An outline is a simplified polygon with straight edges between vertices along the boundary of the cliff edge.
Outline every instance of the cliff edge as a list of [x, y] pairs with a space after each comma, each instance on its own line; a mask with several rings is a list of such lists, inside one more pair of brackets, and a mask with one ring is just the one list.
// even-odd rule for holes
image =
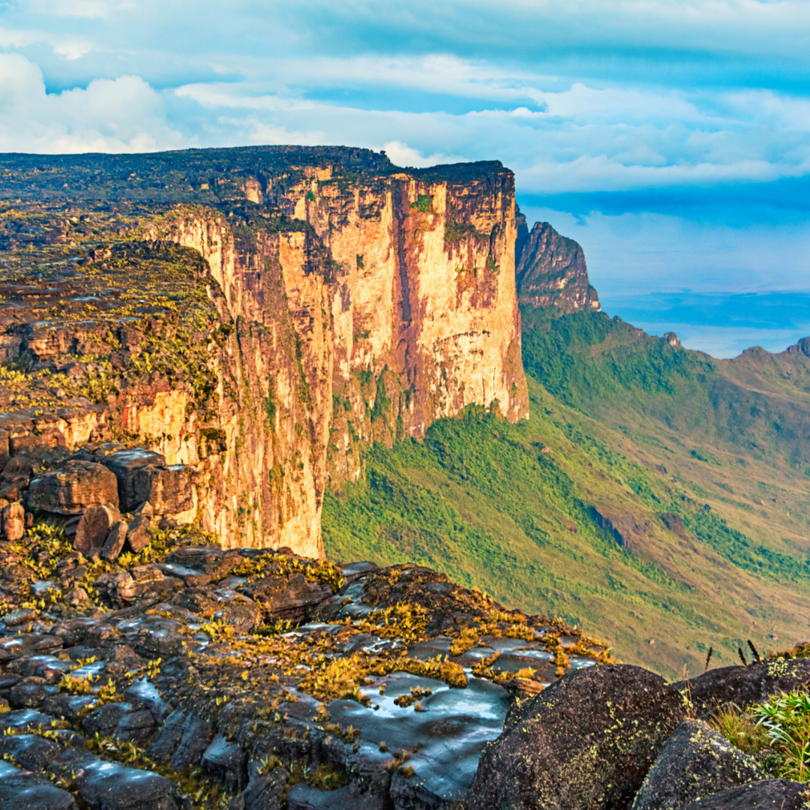
[[[0, 351], [8, 460], [26, 451], [43, 470], [55, 462], [34, 447], [80, 449], [87, 443], [118, 442], [114, 450], [133, 445], [158, 453], [165, 468], [184, 466], [191, 490], [175, 505], [182, 520], [197, 520], [230, 547], [286, 547], [310, 556], [321, 556], [320, 513], [327, 482], [360, 475], [362, 443], [421, 436], [435, 419], [457, 414], [472, 403], [496, 408], [514, 422], [528, 413], [514, 272], [515, 221], [514, 176], [498, 162], [402, 171], [380, 154], [358, 149], [271, 147], [122, 156], [1, 156]], [[26, 500], [26, 481], [0, 496]]]

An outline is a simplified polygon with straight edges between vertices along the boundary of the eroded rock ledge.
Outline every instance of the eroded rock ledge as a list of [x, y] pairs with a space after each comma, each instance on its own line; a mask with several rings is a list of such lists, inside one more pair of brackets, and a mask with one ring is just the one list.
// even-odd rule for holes
[[497, 738], [514, 697], [535, 694], [567, 673], [608, 661], [604, 646], [556, 620], [505, 610], [479, 591], [463, 589], [432, 570], [406, 565], [382, 570], [369, 563], [340, 565], [298, 557], [288, 550], [222, 549], [210, 537], [187, 527], [151, 528], [150, 541], [138, 554], [127, 550], [110, 563], [96, 551], [81, 555], [58, 522], [34, 525], [20, 541], [0, 543], [0, 743], [0, 796], [37, 808], [89, 806], [103, 810], [170, 810], [181, 807], [262, 810], [269, 808], [457, 808], [465, 796], [485, 742]]

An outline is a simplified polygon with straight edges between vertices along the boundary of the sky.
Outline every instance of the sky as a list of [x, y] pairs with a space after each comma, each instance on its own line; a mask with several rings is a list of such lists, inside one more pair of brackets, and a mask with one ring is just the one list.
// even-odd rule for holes
[[675, 329], [686, 346], [729, 357], [754, 344], [778, 352], [810, 331], [810, 0], [512, 0], [508, 3], [479, 0], [411, 0], [406, 4], [366, 0], [228, 0], [137, 0], [0, 0], [0, 151], [46, 152], [135, 151], [256, 144], [345, 144], [386, 150], [393, 161], [405, 166], [496, 158], [516, 172], [518, 201], [531, 222], [543, 219], [584, 246], [592, 280], [607, 311], [657, 334]]

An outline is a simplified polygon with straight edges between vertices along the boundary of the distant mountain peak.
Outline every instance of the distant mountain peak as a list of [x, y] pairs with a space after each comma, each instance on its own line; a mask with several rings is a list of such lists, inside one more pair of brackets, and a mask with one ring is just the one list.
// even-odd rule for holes
[[516, 217], [518, 232], [516, 244], [516, 274], [519, 303], [542, 307], [554, 306], [568, 313], [582, 310], [601, 311], [597, 291], [590, 284], [583, 250], [577, 242], [562, 236], [548, 223], [542, 222], [535, 223], [530, 233], [524, 215], [518, 212]]

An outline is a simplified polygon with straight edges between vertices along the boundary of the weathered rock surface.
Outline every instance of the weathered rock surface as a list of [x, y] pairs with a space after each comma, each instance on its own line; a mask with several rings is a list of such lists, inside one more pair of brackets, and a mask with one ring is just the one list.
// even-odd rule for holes
[[726, 790], [683, 806], [681, 810], [805, 810], [808, 805], [808, 785], [782, 780], [762, 780]]
[[717, 709], [730, 704], [741, 707], [764, 701], [770, 696], [805, 686], [810, 680], [810, 659], [785, 660], [777, 658], [763, 663], [755, 663], [745, 667], [738, 666], [713, 669], [689, 681], [673, 684], [677, 688], [688, 691], [699, 717], [708, 717]]
[[6, 762], [0, 761], [0, 810], [60, 810], [77, 810], [76, 802], [69, 793], [54, 786], [47, 779], [17, 768]]
[[692, 801], [763, 778], [762, 770], [755, 760], [741, 752], [710, 726], [702, 721], [685, 719], [675, 730], [662, 749], [647, 775], [632, 805], [633, 810], [677, 810]]
[[96, 506], [92, 506], [85, 511], [78, 524], [73, 544], [74, 549], [82, 554], [87, 555], [94, 551], [100, 552], [105, 545], [108, 536], [115, 525], [120, 522], [120, 513], [117, 508], [108, 503]]
[[90, 507], [102, 504], [111, 504], [117, 507], [118, 501], [117, 481], [114, 475], [104, 466], [86, 461], [74, 460], [68, 462], [57, 470], [32, 479], [29, 486], [28, 497], [28, 507], [66, 515], [80, 514]]
[[511, 713], [501, 737], [485, 749], [467, 798], [467, 810], [486, 810], [497, 807], [572, 810], [580, 808], [629, 808], [646, 774], [672, 731], [686, 714], [683, 696], [658, 676], [636, 667], [612, 665], [581, 670], [568, 675], [532, 700]]
[[[539, 690], [556, 681], [558, 668], [566, 673], [605, 660], [602, 649], [572, 628], [545, 618], [504, 610], [483, 594], [461, 588], [434, 571], [412, 565], [379, 570], [374, 564], [336, 566], [283, 553], [251, 549], [225, 550], [190, 528], [166, 529], [170, 549], [150, 544], [138, 558], [92, 559], [66, 571], [62, 563], [82, 560], [64, 535], [35, 526], [17, 551], [0, 550], [8, 562], [54, 578], [84, 569], [73, 581], [93, 596], [73, 605], [51, 593], [42, 607], [12, 610], [0, 616], [0, 696], [12, 710], [0, 715], [0, 756], [31, 773], [12, 776], [13, 796], [40, 796], [58, 808], [89, 807], [104, 810], [169, 810], [210, 805], [194, 803], [189, 794], [223, 797], [220, 806], [259, 810], [304, 807], [386, 810], [458, 809], [466, 794], [485, 744], [499, 736], [518, 680]], [[7, 602], [26, 598], [27, 586], [0, 566], [0, 596]], [[50, 560], [38, 562], [46, 543], [52, 552]]]

